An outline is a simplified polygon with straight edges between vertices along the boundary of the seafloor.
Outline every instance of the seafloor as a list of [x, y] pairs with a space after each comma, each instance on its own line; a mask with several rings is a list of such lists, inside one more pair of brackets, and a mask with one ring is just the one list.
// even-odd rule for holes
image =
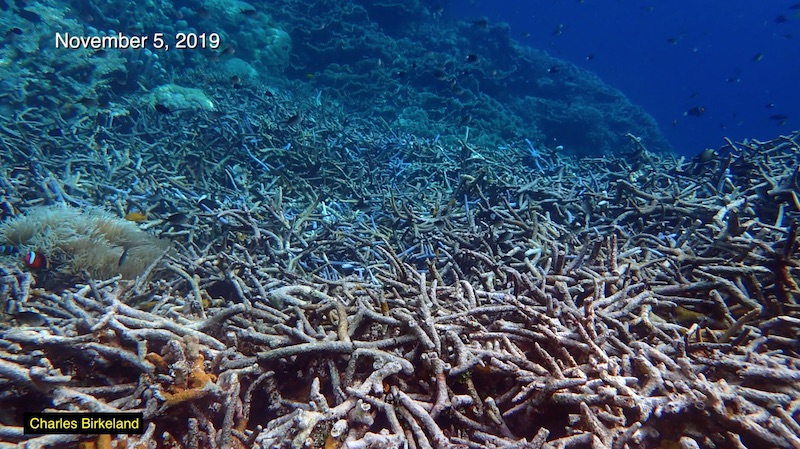
[[[164, 105], [156, 87], [116, 91], [100, 82], [90, 99], [34, 85], [6, 95], [0, 123], [0, 246], [0, 447], [51, 448], [299, 448], [800, 448], [800, 306], [798, 302], [798, 218], [800, 214], [800, 136], [797, 132], [767, 141], [730, 142], [690, 160], [654, 151], [636, 134], [603, 129], [617, 138], [602, 157], [519, 138], [487, 137], [489, 123], [462, 123], [445, 134], [404, 131], [399, 124], [353, 112], [324, 89], [302, 93], [256, 81], [230, 82], [228, 75], [198, 70], [182, 74], [174, 83], [203, 89], [202, 99], [181, 109]], [[143, 436], [23, 435], [24, 411], [143, 412], [146, 426]], [[77, 75], [54, 74], [47, 82], [80, 85]], [[30, 263], [29, 252], [48, 261], [43, 266]]]

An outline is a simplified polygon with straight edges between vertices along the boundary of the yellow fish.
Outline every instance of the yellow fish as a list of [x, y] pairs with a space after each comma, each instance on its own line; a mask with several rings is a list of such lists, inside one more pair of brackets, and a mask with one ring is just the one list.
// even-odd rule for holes
[[128, 212], [124, 217], [126, 220], [134, 222], [140, 222], [144, 221], [148, 218], [147, 217], [144, 213], [140, 212]]

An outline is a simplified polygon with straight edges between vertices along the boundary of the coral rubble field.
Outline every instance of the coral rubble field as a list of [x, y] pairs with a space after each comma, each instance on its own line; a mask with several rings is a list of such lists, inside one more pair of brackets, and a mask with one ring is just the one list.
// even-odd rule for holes
[[[190, 68], [170, 75], [172, 64], [192, 65], [190, 54], [156, 60], [144, 52], [80, 56], [105, 59], [103, 73], [85, 74], [78, 58], [38, 84], [37, 64], [58, 64], [56, 54], [35, 55], [30, 20], [78, 30], [80, 21], [47, 2], [32, 2], [14, 24], [20, 28], [16, 67], [2, 66], [26, 85], [4, 94], [0, 126], [0, 447], [38, 448], [390, 448], [800, 448], [800, 332], [798, 220], [800, 216], [800, 134], [795, 132], [767, 141], [729, 141], [692, 159], [672, 155], [645, 114], [612, 123], [591, 122], [604, 101], [633, 112], [609, 88], [587, 86], [592, 77], [572, 81], [586, 107], [556, 97], [556, 87], [544, 81], [514, 102], [500, 97], [500, 82], [515, 84], [538, 65], [531, 58], [495, 63], [500, 72], [479, 91], [465, 78], [454, 97], [435, 92], [436, 76], [397, 82], [387, 54], [372, 71], [335, 66], [325, 47], [347, 26], [335, 17], [372, 24], [375, 33], [354, 44], [376, 51], [393, 31], [367, 20], [367, 8], [354, 1], [346, 11], [322, 2], [302, 15], [300, 2], [275, 11], [249, 10], [247, 2], [208, 2], [222, 30], [232, 34], [243, 20], [260, 20], [258, 41], [263, 47], [220, 62], [226, 69]], [[141, 435], [23, 434], [23, 412], [142, 412], [146, 429]], [[270, 83], [247, 71], [255, 67], [315, 75]], [[418, 50], [420, 70], [430, 70], [423, 37], [405, 44], [403, 58]], [[425, 8], [372, 2], [410, 22]], [[549, 118], [518, 115], [533, 104], [551, 106]], [[469, 41], [471, 33], [489, 32], [464, 23], [452, 39]], [[575, 134], [552, 146], [548, 137], [575, 126]], [[346, 46], [339, 58], [374, 65], [378, 59], [356, 59]], [[354, 108], [370, 95], [376, 101], [371, 112]], [[297, 55], [316, 55], [311, 68], [299, 66]], [[187, 10], [182, 13], [189, 25], [207, 15]], [[112, 13], [93, 5], [95, 24]], [[135, 11], [118, 12], [120, 30]], [[299, 38], [317, 29], [312, 45]], [[31, 255], [48, 259], [34, 266]], [[242, 9], [229, 18], [226, 8]]]

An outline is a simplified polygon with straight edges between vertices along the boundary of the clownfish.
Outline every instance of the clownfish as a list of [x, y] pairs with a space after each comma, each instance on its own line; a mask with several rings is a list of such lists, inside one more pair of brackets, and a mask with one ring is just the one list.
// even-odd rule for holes
[[24, 255], [23, 259], [23, 263], [28, 267], [34, 269], [48, 269], [48, 261], [44, 255], [36, 251], [30, 251]]

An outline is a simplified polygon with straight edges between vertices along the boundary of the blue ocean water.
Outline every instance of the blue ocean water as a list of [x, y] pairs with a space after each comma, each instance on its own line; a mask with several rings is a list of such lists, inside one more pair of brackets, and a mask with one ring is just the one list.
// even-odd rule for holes
[[[627, 0], [558, 0], [522, 1], [452, 0], [444, 10], [444, 18], [471, 20], [484, 16], [492, 23], [508, 22], [513, 36], [521, 42], [543, 50], [596, 73], [607, 83], [621, 91], [653, 116], [678, 154], [694, 155], [706, 148], [717, 148], [724, 144], [723, 137], [739, 140], [747, 138], [767, 140], [798, 128], [800, 119], [800, 3], [789, 1], [719, 0], [653, 0], [649, 1]], [[695, 107], [694, 112], [703, 111], [700, 115], [688, 113]]]

